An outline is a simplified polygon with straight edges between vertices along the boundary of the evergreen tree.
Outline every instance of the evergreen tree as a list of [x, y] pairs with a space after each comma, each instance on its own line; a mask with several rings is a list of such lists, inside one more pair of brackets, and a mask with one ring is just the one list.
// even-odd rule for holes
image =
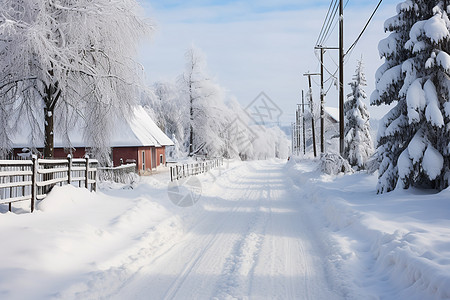
[[352, 82], [348, 84], [352, 87], [352, 93], [348, 95], [348, 99], [344, 105], [345, 119], [345, 142], [344, 157], [349, 161], [350, 165], [359, 169], [365, 169], [365, 164], [368, 159], [374, 152], [372, 139], [370, 133], [369, 115], [364, 100], [368, 98], [363, 88], [363, 87], [367, 85], [365, 75], [363, 69], [363, 64], [361, 59], [358, 63], [356, 71]]
[[379, 46], [380, 54], [386, 61], [377, 72], [376, 90], [372, 95], [371, 102], [375, 105], [397, 103], [383, 119], [378, 134], [378, 149], [380, 164], [379, 173], [378, 192], [392, 191], [397, 185], [407, 188], [411, 186], [443, 189], [448, 186], [449, 165], [449, 147], [450, 137], [448, 125], [450, 118], [449, 92], [450, 80], [446, 74], [450, 74], [450, 65], [449, 44], [450, 40], [448, 12], [446, 1], [411, 0], [400, 3], [397, 7], [397, 16], [386, 20], [385, 29], [392, 32], [389, 37], [381, 41]]

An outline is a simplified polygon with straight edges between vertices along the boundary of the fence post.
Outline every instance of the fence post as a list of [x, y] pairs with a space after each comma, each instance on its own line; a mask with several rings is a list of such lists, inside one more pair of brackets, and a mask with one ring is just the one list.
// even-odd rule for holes
[[88, 189], [88, 184], [89, 184], [88, 180], [89, 170], [89, 156], [86, 156], [85, 161], [86, 166], [85, 173], [85, 188]]
[[31, 195], [31, 212], [33, 212], [35, 207], [35, 203], [37, 196], [37, 177], [38, 161], [36, 156], [34, 154], [32, 157], [32, 176]]
[[173, 182], [173, 168], [171, 165], [170, 170], [170, 174], [171, 182]]
[[93, 188], [94, 192], [97, 192], [97, 177], [98, 163], [95, 164], [95, 169], [97, 170], [93, 171], [93, 180], [94, 178]]
[[[10, 187], [9, 190], [9, 194], [12, 199], [14, 196], [14, 191], [13, 187]], [[14, 176], [9, 176], [9, 182], [13, 183], [14, 181]], [[12, 209], [12, 204], [10, 201], [9, 206], [9, 210], [11, 213]], [[15, 171], [15, 168], [13, 167], [10, 169]]]
[[72, 180], [71, 179], [72, 163], [72, 158], [71, 154], [69, 154], [67, 155], [68, 163], [68, 185], [71, 185]]

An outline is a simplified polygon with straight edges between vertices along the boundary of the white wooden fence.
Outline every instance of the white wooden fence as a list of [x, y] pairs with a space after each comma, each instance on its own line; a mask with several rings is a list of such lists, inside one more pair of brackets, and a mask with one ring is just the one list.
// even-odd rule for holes
[[215, 159], [204, 161], [194, 163], [184, 164], [178, 164], [170, 167], [170, 171], [171, 181], [179, 180], [179, 179], [207, 172], [212, 169], [223, 165], [223, 158], [215, 158]]
[[64, 159], [38, 159], [34, 158], [30, 160], [0, 160], [0, 205], [8, 204], [10, 212], [12, 208], [12, 203], [22, 201], [30, 201], [30, 211], [34, 211], [36, 201], [44, 199], [53, 186], [70, 184], [74, 185], [83, 186], [88, 189], [96, 191], [96, 177], [98, 161], [93, 159], [74, 159], [70, 158]]
[[136, 180], [137, 174], [136, 167], [136, 163], [127, 164], [116, 167], [97, 167], [97, 177], [100, 182], [105, 181], [111, 181], [119, 183], [129, 184]]

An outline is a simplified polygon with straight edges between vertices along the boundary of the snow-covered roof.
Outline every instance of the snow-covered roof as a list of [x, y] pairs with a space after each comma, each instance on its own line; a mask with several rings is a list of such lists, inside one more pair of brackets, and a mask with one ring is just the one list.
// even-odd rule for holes
[[[151, 146], [161, 147], [173, 145], [173, 143], [155, 123], [142, 106], [137, 106], [134, 110], [134, 116], [132, 119], [119, 121], [116, 125], [115, 132], [111, 140], [111, 147], [128, 147]], [[12, 138], [13, 148], [20, 148], [32, 146], [29, 139], [31, 130], [28, 122], [20, 122], [20, 127]], [[81, 124], [76, 124], [73, 129], [69, 134], [70, 140], [73, 147], [85, 147], [86, 145], [83, 139]], [[68, 146], [63, 141], [61, 133], [57, 132], [59, 127], [55, 126], [55, 131], [54, 148], [63, 148]], [[43, 138], [34, 146], [40, 148], [44, 146]], [[43, 132], [43, 127], [39, 129]]]
[[337, 122], [339, 122], [339, 109], [334, 107], [325, 107], [325, 112], [329, 115]]
[[112, 139], [112, 147], [142, 146], [169, 146], [174, 145], [172, 141], [156, 124], [142, 107], [139, 106], [135, 108], [134, 114], [134, 118], [130, 120], [126, 120], [117, 126], [117, 134]]

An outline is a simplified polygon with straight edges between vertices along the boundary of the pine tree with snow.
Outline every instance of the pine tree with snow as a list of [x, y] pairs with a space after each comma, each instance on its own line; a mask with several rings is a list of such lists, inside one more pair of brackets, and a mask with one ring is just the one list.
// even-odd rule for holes
[[383, 119], [378, 134], [379, 173], [378, 192], [388, 192], [399, 186], [406, 188], [411, 186], [441, 189], [448, 187], [450, 159], [449, 152], [450, 132], [450, 106], [449, 102], [450, 82], [450, 45], [450, 22], [448, 16], [449, 9], [444, 1], [407, 0], [397, 5], [397, 15], [385, 22], [385, 30], [393, 32], [379, 44], [380, 55], [385, 58], [385, 63], [377, 70], [376, 89], [371, 98], [371, 103], [375, 105], [396, 103], [395, 105]]
[[363, 63], [361, 59], [358, 63], [356, 71], [352, 82], [348, 84], [352, 87], [352, 93], [348, 95], [348, 99], [344, 105], [345, 121], [345, 140], [344, 157], [349, 161], [350, 165], [360, 170], [365, 168], [365, 164], [369, 157], [373, 154], [374, 150], [372, 139], [370, 133], [369, 114], [366, 106], [364, 102], [367, 98], [366, 94], [363, 87], [367, 85], [365, 75], [363, 69]]

